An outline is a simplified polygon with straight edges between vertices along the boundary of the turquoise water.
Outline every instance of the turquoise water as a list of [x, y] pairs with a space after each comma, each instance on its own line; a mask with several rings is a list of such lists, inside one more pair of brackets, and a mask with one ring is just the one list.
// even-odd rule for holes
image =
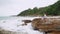
[[12, 16], [0, 16], [0, 20], [12, 19], [17, 18], [14, 16], [15, 17]]
[[5, 16], [0, 16], [0, 20], [3, 20], [12, 18], [13, 17]]
[[0, 16], [0, 20], [12, 19], [21, 18], [36, 18], [34, 17], [23, 16]]

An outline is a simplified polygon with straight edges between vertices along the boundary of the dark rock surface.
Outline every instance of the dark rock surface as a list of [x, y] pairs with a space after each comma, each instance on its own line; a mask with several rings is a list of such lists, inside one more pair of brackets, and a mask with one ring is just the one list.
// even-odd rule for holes
[[31, 23], [33, 21], [29, 20], [23, 20], [21, 21], [25, 23], [21, 25], [27, 25], [27, 23]]

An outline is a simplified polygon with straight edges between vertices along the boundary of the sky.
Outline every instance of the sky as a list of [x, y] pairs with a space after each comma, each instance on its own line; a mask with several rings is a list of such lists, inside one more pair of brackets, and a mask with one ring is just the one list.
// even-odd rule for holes
[[59, 0], [0, 0], [0, 16], [7, 16], [16, 15], [25, 10], [29, 8], [39, 7], [43, 7], [51, 5], [57, 2]]

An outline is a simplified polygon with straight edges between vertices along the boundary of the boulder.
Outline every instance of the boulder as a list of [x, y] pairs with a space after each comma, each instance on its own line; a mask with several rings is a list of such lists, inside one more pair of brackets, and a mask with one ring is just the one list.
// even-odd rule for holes
[[60, 32], [59, 28], [60, 29], [59, 25], [60, 27], [60, 20], [56, 18], [57, 19], [53, 18], [43, 18], [45, 19], [40, 18], [36, 18], [32, 20], [32, 25], [33, 29], [35, 29], [36, 31], [36, 29], [40, 31], [46, 31], [44, 32], [50, 31], [54, 30], [52, 31], [56, 30], [59, 30]]

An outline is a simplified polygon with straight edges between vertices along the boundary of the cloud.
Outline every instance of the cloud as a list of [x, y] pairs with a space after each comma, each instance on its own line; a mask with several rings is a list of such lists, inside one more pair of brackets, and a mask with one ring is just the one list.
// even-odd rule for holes
[[10, 0], [0, 0], [0, 6], [6, 5], [11, 3]]

